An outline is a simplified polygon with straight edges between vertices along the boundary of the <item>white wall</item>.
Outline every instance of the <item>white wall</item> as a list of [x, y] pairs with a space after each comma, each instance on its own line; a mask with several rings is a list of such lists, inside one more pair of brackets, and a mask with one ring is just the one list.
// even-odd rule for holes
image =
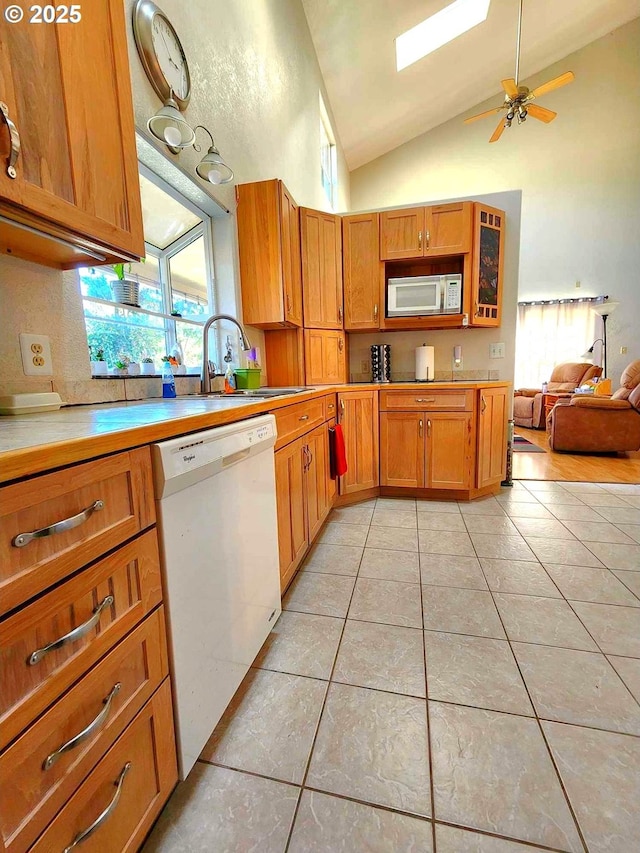
[[[237, 183], [277, 177], [283, 179], [299, 204], [326, 209], [328, 205], [320, 184], [319, 91], [325, 89], [300, 0], [234, 0], [233, 4], [219, 0], [164, 0], [159, 4], [174, 23], [190, 64], [193, 92], [185, 117], [192, 125], [205, 124], [212, 132], [222, 154], [234, 170]], [[96, 391], [108, 383], [90, 382], [85, 330], [76, 273], [61, 272], [0, 255], [0, 362], [3, 366], [0, 393], [12, 393], [27, 389], [51, 390], [51, 382], [29, 382], [22, 373], [18, 336], [21, 331], [50, 335], [56, 387], [67, 401], [96, 399]], [[143, 72], [134, 44], [130, 20], [134, 0], [126, 0], [128, 39], [136, 124], [140, 129], [161, 104]], [[339, 209], [349, 208], [349, 178], [338, 137]], [[230, 211], [235, 209], [234, 185], [214, 188], [213, 193]], [[201, 156], [191, 149], [176, 158], [183, 168], [192, 171]], [[232, 275], [233, 265], [227, 252], [220, 265], [222, 276]]]
[[[525, 125], [507, 129], [498, 143], [487, 144], [497, 122], [490, 118], [465, 126], [462, 119], [500, 104], [500, 94], [464, 114], [417, 138], [351, 173], [352, 210], [401, 205], [430, 199], [522, 189], [522, 208], [519, 299], [607, 295], [623, 304], [609, 319], [608, 331], [610, 376], [616, 378], [628, 362], [640, 355], [640, 111], [640, 18], [525, 81], [531, 88], [570, 69], [575, 73], [575, 82], [540, 99], [540, 104], [558, 112], [558, 118], [548, 126], [529, 118]], [[618, 353], [621, 346], [629, 347], [626, 356]]]

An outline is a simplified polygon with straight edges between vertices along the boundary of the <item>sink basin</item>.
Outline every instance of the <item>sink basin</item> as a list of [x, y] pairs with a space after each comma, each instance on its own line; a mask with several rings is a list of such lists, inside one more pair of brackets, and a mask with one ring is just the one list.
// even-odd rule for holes
[[230, 397], [237, 396], [250, 397], [256, 399], [265, 399], [278, 396], [297, 394], [311, 389], [304, 387], [261, 387], [263, 388], [235, 390], [229, 394], [219, 391], [204, 395], [208, 397]]

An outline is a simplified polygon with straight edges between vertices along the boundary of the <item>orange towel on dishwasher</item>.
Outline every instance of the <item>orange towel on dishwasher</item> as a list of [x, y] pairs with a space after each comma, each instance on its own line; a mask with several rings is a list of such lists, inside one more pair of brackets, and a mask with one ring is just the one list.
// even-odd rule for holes
[[348, 468], [347, 464], [345, 444], [343, 431], [341, 424], [337, 424], [329, 429], [330, 472], [331, 479], [334, 479], [345, 474]]

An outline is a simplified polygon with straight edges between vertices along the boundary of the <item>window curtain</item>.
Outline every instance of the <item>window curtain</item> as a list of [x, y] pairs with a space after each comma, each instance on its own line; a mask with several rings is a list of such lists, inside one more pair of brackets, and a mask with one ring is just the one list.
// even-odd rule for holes
[[515, 388], [536, 388], [549, 379], [554, 366], [565, 362], [578, 362], [586, 360], [581, 355], [594, 343], [597, 314], [590, 310], [590, 302], [559, 302], [547, 304], [519, 304], [516, 340]]

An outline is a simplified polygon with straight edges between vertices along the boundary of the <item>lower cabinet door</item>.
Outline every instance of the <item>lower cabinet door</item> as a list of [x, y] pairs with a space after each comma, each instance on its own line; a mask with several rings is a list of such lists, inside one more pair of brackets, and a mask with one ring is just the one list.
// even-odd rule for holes
[[125, 731], [74, 794], [31, 849], [30, 853], [52, 853], [77, 847], [84, 853], [135, 853], [169, 796], [177, 780], [177, 770], [170, 685], [168, 677]]
[[380, 486], [419, 488], [425, 487], [425, 414], [421, 412], [381, 412], [380, 417]]
[[308, 541], [312, 542], [319, 531], [330, 509], [327, 472], [329, 467], [327, 433], [328, 429], [325, 423], [305, 436], [305, 484], [308, 525]]
[[326, 447], [327, 461], [326, 470], [327, 492], [329, 507], [330, 509], [332, 507], [336, 499], [338, 490], [338, 479], [331, 477], [329, 439], [329, 429], [335, 427], [336, 422], [335, 418], [331, 418], [327, 423], [326, 438]]
[[477, 457], [477, 487], [481, 488], [499, 483], [505, 477], [507, 430], [507, 417], [508, 407], [507, 392], [505, 388], [485, 388], [478, 392], [479, 397]]
[[428, 489], [468, 489], [471, 484], [471, 471], [473, 451], [473, 413], [435, 413], [425, 412], [427, 446], [426, 453], [426, 475], [425, 484]]
[[378, 486], [379, 474], [378, 395], [376, 391], [341, 392], [338, 396], [338, 416], [344, 433], [347, 464], [347, 473], [340, 478], [340, 494], [347, 494], [365, 490]]
[[301, 438], [275, 452], [276, 497], [277, 501], [278, 531], [281, 589], [284, 592], [295, 572], [306, 550], [307, 544], [306, 513], [305, 507], [304, 462], [303, 448], [305, 444], [305, 438]]

